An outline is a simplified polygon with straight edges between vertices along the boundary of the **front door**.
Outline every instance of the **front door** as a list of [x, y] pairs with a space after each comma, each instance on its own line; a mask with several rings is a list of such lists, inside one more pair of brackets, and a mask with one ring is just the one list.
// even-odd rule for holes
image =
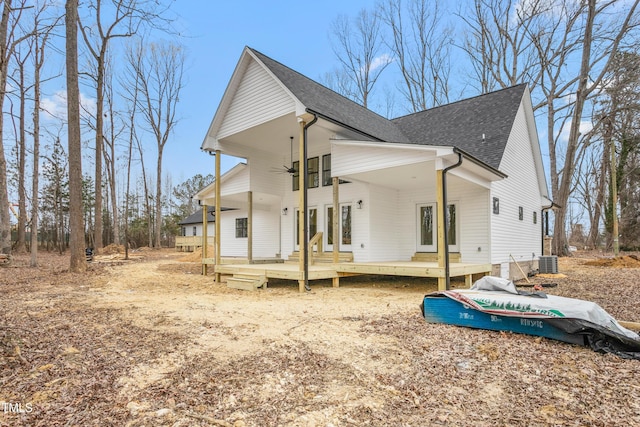
[[[338, 233], [340, 241], [339, 244], [339, 250], [342, 252], [350, 252], [352, 249], [352, 237], [351, 233], [352, 225], [352, 208], [351, 204], [341, 204], [339, 209], [340, 209], [338, 225], [339, 227]], [[326, 243], [327, 251], [333, 251], [333, 206], [330, 205], [326, 207], [325, 223], [326, 221]]]
[[[438, 212], [437, 203], [417, 204], [417, 243], [416, 252], [437, 252], [437, 220]], [[457, 203], [452, 203], [448, 205], [448, 222], [447, 226], [448, 232], [447, 238], [450, 252], [459, 252], [457, 207]]]

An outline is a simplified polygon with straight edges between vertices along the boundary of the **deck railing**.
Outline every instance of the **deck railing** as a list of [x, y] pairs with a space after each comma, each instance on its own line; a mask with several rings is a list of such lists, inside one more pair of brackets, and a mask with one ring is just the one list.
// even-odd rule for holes
[[[190, 250], [194, 250], [197, 248], [202, 247], [203, 236], [176, 236], [175, 249], [181, 251]], [[214, 246], [214, 236], [207, 236], [207, 242], [208, 246]]]
[[320, 256], [323, 252], [323, 238], [322, 240], [323, 232], [318, 232], [309, 240], [309, 264], [313, 264], [314, 251], [314, 247], [318, 247], [315, 252]]

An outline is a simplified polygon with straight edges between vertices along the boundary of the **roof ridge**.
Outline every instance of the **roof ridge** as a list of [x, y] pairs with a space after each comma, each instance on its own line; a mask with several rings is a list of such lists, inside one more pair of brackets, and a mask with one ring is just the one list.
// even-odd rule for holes
[[503, 91], [512, 90], [521, 86], [527, 86], [527, 83], [520, 83], [515, 85], [503, 88], [498, 89], [490, 92], [477, 94], [477, 95], [467, 98], [460, 99], [452, 102], [436, 106], [423, 110], [407, 114], [390, 119], [393, 122], [397, 120], [409, 117], [415, 115], [433, 111], [441, 108], [448, 107], [464, 102], [470, 101], [478, 98], [496, 94]]

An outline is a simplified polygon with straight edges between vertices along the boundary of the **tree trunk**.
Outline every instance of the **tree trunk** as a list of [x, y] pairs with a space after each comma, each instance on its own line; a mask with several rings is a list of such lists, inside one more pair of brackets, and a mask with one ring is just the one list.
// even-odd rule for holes
[[95, 195], [94, 243], [96, 251], [99, 252], [103, 246], [102, 194], [102, 162], [103, 140], [103, 105], [104, 99], [103, 92], [104, 64], [99, 57], [97, 66], [96, 113], [96, 127], [95, 150]]
[[162, 211], [161, 196], [162, 192], [161, 190], [162, 156], [162, 149], [160, 146], [158, 151], [157, 168], [156, 195], [155, 218], [155, 242], [154, 246], [157, 248], [161, 248], [162, 217]]
[[68, 155], [70, 204], [69, 208], [70, 222], [70, 272], [84, 272], [87, 268], [84, 248], [85, 244], [83, 209], [82, 178], [82, 162], [79, 101], [78, 66], [77, 25], [78, 15], [78, 0], [67, 0], [65, 5], [66, 17], [66, 72], [67, 94], [68, 130]]
[[[7, 167], [4, 149], [4, 134], [3, 130], [4, 126], [4, 115], [0, 114], [0, 249], [0, 253], [10, 255], [11, 253], [11, 240], [10, 217], [7, 184]], [[3, 113], [4, 97], [6, 90], [7, 70], [8, 66], [7, 49], [7, 32], [9, 16], [11, 9], [11, 0], [5, 0], [0, 23], [0, 95], [0, 113]]]
[[25, 117], [26, 92], [24, 74], [24, 62], [18, 64], [19, 70], [19, 76], [20, 80], [19, 87], [20, 94], [19, 107], [18, 166], [18, 212], [17, 235], [17, 240], [15, 249], [16, 253], [26, 253], [26, 227], [27, 219], [26, 196], [25, 180], [26, 158], [26, 140]]
[[43, 64], [46, 38], [40, 48], [38, 37], [36, 34], [35, 47], [34, 84], [34, 101], [33, 124], [34, 135], [33, 138], [33, 166], [32, 189], [31, 229], [30, 246], [30, 267], [38, 267], [38, 231], [39, 223], [38, 219], [39, 209], [39, 158], [40, 142], [39, 138], [40, 126], [39, 112], [40, 106], [40, 69]]

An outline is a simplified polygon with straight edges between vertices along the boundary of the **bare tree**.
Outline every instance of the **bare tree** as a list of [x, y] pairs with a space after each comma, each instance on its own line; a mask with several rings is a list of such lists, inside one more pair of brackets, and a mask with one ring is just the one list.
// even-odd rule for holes
[[14, 37], [14, 31], [20, 19], [21, 14], [24, 8], [24, 1], [20, 3], [17, 7], [13, 7], [12, 0], [4, 0], [3, 4], [2, 13], [0, 20], [0, 253], [10, 255], [11, 253], [11, 234], [9, 210], [10, 203], [8, 198], [7, 175], [7, 166], [6, 157], [4, 151], [4, 115], [1, 114], [4, 110], [4, 103], [7, 84], [8, 66], [11, 55], [17, 45], [28, 36]]
[[113, 227], [113, 243], [120, 246], [120, 233], [118, 203], [116, 192], [116, 166], [117, 160], [116, 145], [118, 140], [125, 128], [116, 110], [113, 88], [111, 66], [105, 68], [105, 82], [104, 87], [107, 110], [109, 111], [104, 113], [107, 123], [106, 129], [103, 133], [104, 140], [103, 153], [107, 174], [108, 187], [111, 201], [111, 208]]
[[[14, 72], [6, 76], [13, 82], [17, 92], [18, 114], [13, 114], [13, 103], [11, 108], [12, 112], [11, 116], [14, 123], [14, 132], [16, 137], [17, 171], [18, 208], [17, 229], [17, 237], [16, 241], [15, 252], [20, 253], [26, 253], [26, 225], [27, 221], [26, 192], [26, 148], [27, 144], [26, 137], [26, 114], [27, 94], [30, 88], [26, 85], [26, 64], [33, 52], [33, 40], [29, 37], [25, 43], [16, 46], [11, 53], [15, 63]], [[18, 121], [17, 130], [15, 123], [16, 119]], [[25, 44], [27, 48], [23, 48]]]
[[84, 251], [85, 233], [83, 213], [82, 184], [82, 161], [80, 123], [80, 104], [78, 74], [78, 36], [77, 32], [78, 12], [78, 0], [67, 0], [65, 5], [66, 43], [66, 72], [67, 94], [68, 139], [69, 177], [70, 209], [70, 272], [85, 272], [87, 265]]
[[[465, 21], [470, 29], [465, 46], [483, 91], [527, 81], [533, 90], [534, 110], [545, 109], [547, 120], [547, 134], [550, 160], [552, 199], [561, 207], [555, 211], [554, 234], [554, 253], [567, 254], [567, 229], [566, 224], [568, 203], [576, 185], [576, 166], [589, 147], [590, 138], [581, 133], [581, 124], [585, 118], [585, 107], [600, 90], [603, 76], [610, 67], [611, 59], [638, 26], [637, 0], [622, 9], [615, 0], [599, 2], [592, 0], [581, 2], [570, 0], [534, 0], [514, 4], [506, 0], [475, 0], [473, 12]], [[568, 68], [569, 63], [579, 64]], [[565, 131], [568, 127], [568, 138]]]
[[[639, 246], [640, 227], [637, 207], [640, 203], [638, 178], [640, 172], [637, 160], [640, 147], [640, 53], [626, 50], [614, 56], [611, 69], [603, 79], [603, 90], [597, 114], [601, 117], [603, 140], [603, 146], [610, 154], [610, 174], [603, 171], [602, 175], [608, 177], [609, 191], [605, 208], [605, 225], [609, 237], [608, 242], [613, 244], [615, 254], [619, 247], [633, 248]], [[619, 225], [620, 244], [618, 247], [618, 223]]]
[[461, 48], [469, 57], [472, 70], [471, 77], [478, 82], [481, 93], [486, 93], [501, 88], [512, 86], [527, 81], [532, 91], [540, 83], [541, 69], [538, 65], [538, 59], [531, 35], [536, 29], [542, 16], [549, 12], [550, 2], [546, 0], [531, 0], [524, 2], [514, 2], [510, 0], [474, 0], [464, 12], [458, 14], [468, 27]]
[[90, 11], [90, 17], [80, 17], [80, 24], [81, 33], [87, 49], [94, 62], [95, 72], [90, 74], [95, 83], [96, 93], [95, 138], [95, 220], [94, 243], [97, 250], [103, 247], [102, 194], [102, 173], [104, 105], [104, 95], [106, 64], [112, 41], [119, 38], [128, 38], [139, 32], [144, 24], [158, 24], [168, 22], [159, 14], [166, 9], [160, 7], [160, 2], [153, 0], [90, 0], [86, 8]]
[[446, 24], [441, 6], [438, 1], [418, 0], [410, 0], [407, 9], [403, 8], [401, 0], [384, 0], [380, 5], [379, 12], [382, 20], [387, 26], [391, 34], [390, 39], [387, 43], [394, 55], [394, 61], [400, 69], [403, 81], [400, 89], [410, 106], [413, 112], [421, 111], [433, 106], [440, 105], [449, 101], [450, 56], [452, 43], [452, 30]]
[[[575, 92], [568, 138], [565, 151], [563, 152], [564, 162], [562, 169], [558, 171], [552, 169], [551, 173], [560, 175], [557, 186], [552, 186], [553, 199], [562, 207], [556, 211], [554, 226], [554, 245], [557, 254], [568, 254], [567, 248], [565, 220], [566, 211], [565, 206], [571, 194], [577, 158], [579, 158], [581, 148], [580, 144], [581, 140], [580, 125], [583, 119], [583, 113], [585, 105], [601, 86], [602, 81], [627, 35], [636, 28], [640, 23], [636, 10], [640, 0], [635, 0], [622, 15], [615, 13], [615, 1], [598, 2], [589, 0], [580, 4], [584, 16], [584, 25], [581, 32], [582, 36], [577, 88]], [[610, 21], [612, 14], [616, 15], [615, 19]]]
[[380, 32], [380, 24], [378, 15], [362, 8], [353, 22], [348, 17], [341, 15], [334, 21], [332, 29], [333, 41], [332, 45], [334, 53], [342, 65], [342, 69], [337, 71], [335, 81], [338, 85], [338, 91], [351, 98], [356, 102], [367, 108], [369, 103], [369, 97], [382, 72], [392, 61], [391, 56], [382, 52], [383, 42]]
[[41, 88], [41, 73], [45, 60], [45, 53], [49, 37], [53, 28], [58, 25], [59, 20], [63, 17], [57, 17], [51, 25], [46, 25], [41, 27], [41, 15], [48, 6], [46, 1], [34, 16], [34, 27], [35, 31], [34, 38], [34, 78], [33, 99], [34, 103], [33, 120], [33, 163], [31, 213], [30, 267], [38, 267], [38, 239], [39, 223], [38, 219], [39, 211], [39, 185], [40, 139], [40, 110]]
[[178, 120], [176, 116], [176, 107], [183, 84], [183, 75], [185, 56], [183, 48], [177, 45], [162, 43], [152, 43], [146, 46], [140, 41], [136, 46], [128, 50], [127, 55], [129, 64], [137, 79], [139, 86], [138, 108], [143, 118], [154, 137], [157, 145], [155, 225], [155, 247], [161, 247], [162, 207], [162, 168], [163, 152], [170, 135]]

